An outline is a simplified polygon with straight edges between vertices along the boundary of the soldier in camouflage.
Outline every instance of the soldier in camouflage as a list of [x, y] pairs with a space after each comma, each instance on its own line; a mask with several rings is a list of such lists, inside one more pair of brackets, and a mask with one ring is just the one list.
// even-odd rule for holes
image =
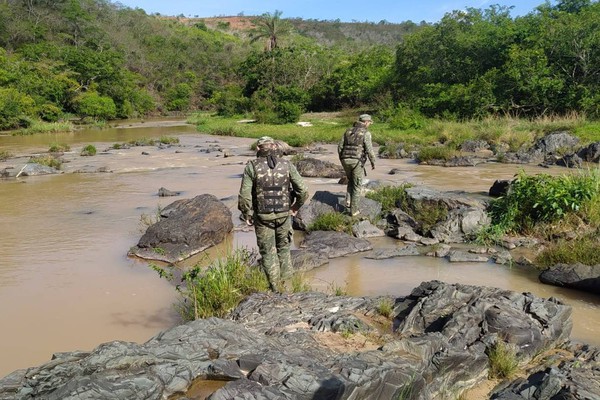
[[289, 278], [292, 273], [290, 246], [293, 231], [292, 227], [291, 218], [305, 202], [308, 196], [307, 188], [294, 165], [287, 160], [279, 157], [277, 143], [271, 138], [266, 136], [259, 139], [257, 145], [257, 158], [247, 163], [244, 172], [238, 198], [238, 208], [247, 224], [254, 225], [258, 246], [262, 259], [262, 266], [265, 272], [272, 290], [277, 291], [281, 290], [282, 281]]
[[366, 172], [364, 165], [367, 159], [370, 161], [371, 169], [375, 169], [375, 156], [372, 144], [371, 134], [368, 129], [372, 122], [371, 116], [367, 114], [363, 114], [359, 116], [359, 120], [355, 122], [351, 128], [347, 129], [338, 145], [338, 155], [347, 177], [347, 183], [346, 206], [349, 210], [351, 215], [355, 216], [359, 214], [359, 205], [362, 189], [362, 185]]

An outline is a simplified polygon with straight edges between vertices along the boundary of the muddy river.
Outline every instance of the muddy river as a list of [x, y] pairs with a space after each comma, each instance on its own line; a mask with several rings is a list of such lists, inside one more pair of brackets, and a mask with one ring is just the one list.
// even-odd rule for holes
[[[237, 194], [244, 165], [252, 154], [249, 149], [252, 139], [207, 136], [178, 121], [162, 121], [158, 123], [133, 123], [116, 128], [24, 137], [0, 136], [0, 150], [20, 157], [0, 163], [0, 169], [25, 162], [31, 154], [46, 152], [51, 144], [69, 144], [72, 161], [63, 165], [64, 174], [0, 180], [0, 316], [2, 323], [0, 346], [0, 377], [14, 370], [49, 361], [53, 353], [80, 350], [91, 350], [101, 343], [114, 340], [144, 342], [160, 331], [181, 322], [173, 306], [178, 297], [173, 285], [160, 277], [144, 261], [127, 256], [128, 249], [136, 244], [146, 227], [142, 220], [179, 198], [189, 198], [207, 192], [226, 199]], [[331, 260], [329, 264], [310, 272], [308, 276], [314, 289], [326, 291], [341, 287], [350, 295], [405, 295], [421, 282], [432, 279], [469, 284], [495, 286], [545, 297], [558, 296], [574, 308], [574, 339], [600, 346], [600, 297], [540, 284], [535, 271], [526, 267], [496, 265], [489, 263], [450, 263], [443, 259], [409, 257], [386, 260], [370, 260], [359, 254], [351, 257]], [[428, 185], [437, 189], [487, 193], [495, 179], [510, 179], [522, 166], [490, 163], [476, 167], [450, 168], [417, 165], [407, 160], [378, 160], [376, 171], [369, 171], [369, 178], [399, 183], [404, 181]], [[181, 145], [166, 148], [148, 147], [103, 151], [114, 144], [142, 138], [158, 138], [162, 136], [177, 136]], [[209, 257], [217, 257], [236, 247], [256, 247], [254, 233], [235, 230], [225, 243], [209, 250]], [[310, 191], [325, 190], [341, 192], [346, 189], [334, 179], [306, 178]], [[89, 143], [96, 146], [98, 153], [95, 157], [79, 157], [80, 150]], [[397, 241], [390, 238], [373, 239], [374, 247], [394, 247]], [[314, 157], [337, 162], [334, 145], [324, 145], [329, 152]], [[181, 197], [157, 197], [160, 187], [181, 192]], [[559, 167], [549, 169], [527, 166], [527, 172], [564, 173]], [[71, 173], [89, 167], [105, 167], [108, 173]], [[228, 199], [236, 226], [240, 223], [234, 201]], [[229, 150], [234, 156], [226, 158], [215, 146]], [[296, 232], [295, 246], [301, 241], [301, 234]], [[392, 167], [401, 171], [389, 176]]]

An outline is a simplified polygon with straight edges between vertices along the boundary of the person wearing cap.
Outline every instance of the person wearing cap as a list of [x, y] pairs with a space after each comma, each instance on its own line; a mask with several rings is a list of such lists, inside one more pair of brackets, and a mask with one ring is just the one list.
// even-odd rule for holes
[[290, 247], [293, 232], [291, 218], [305, 202], [308, 196], [308, 190], [295, 166], [287, 160], [279, 156], [280, 152], [277, 144], [271, 137], [265, 136], [259, 139], [257, 143], [257, 158], [248, 162], [244, 170], [238, 198], [238, 208], [247, 225], [254, 225], [257, 243], [261, 257], [261, 263], [272, 291], [280, 291], [283, 285], [283, 281], [291, 276], [292, 270]]
[[346, 207], [352, 216], [359, 215], [359, 206], [363, 180], [366, 174], [365, 165], [367, 158], [370, 162], [371, 168], [375, 170], [375, 156], [372, 144], [371, 134], [367, 129], [373, 122], [370, 114], [362, 114], [352, 127], [346, 130], [338, 145], [338, 155], [347, 177]]

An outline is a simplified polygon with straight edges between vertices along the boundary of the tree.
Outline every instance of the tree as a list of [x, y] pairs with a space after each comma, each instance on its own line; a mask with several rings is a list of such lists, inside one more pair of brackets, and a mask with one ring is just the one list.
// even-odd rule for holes
[[276, 10], [274, 14], [266, 13], [252, 21], [256, 26], [251, 33], [251, 42], [255, 42], [262, 39], [266, 39], [265, 51], [270, 52], [278, 47], [278, 40], [280, 37], [290, 33], [292, 28], [290, 24], [286, 21], [281, 19], [282, 11]]

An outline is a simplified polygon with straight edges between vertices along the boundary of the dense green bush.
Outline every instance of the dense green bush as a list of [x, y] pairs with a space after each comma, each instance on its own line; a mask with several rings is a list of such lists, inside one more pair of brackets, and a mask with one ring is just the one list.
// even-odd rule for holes
[[90, 117], [95, 120], [108, 120], [114, 118], [117, 112], [115, 103], [110, 97], [102, 96], [96, 92], [85, 92], [76, 97], [74, 101], [76, 112], [81, 116], [86, 117]]
[[[506, 195], [492, 201], [490, 205], [490, 214], [492, 218], [492, 224], [500, 226], [506, 231], [525, 232], [533, 228], [536, 224], [560, 220], [570, 213], [575, 213], [592, 203], [597, 205], [600, 194], [600, 173], [596, 169], [556, 177], [545, 174], [529, 175], [522, 171], [518, 175], [512, 182]], [[588, 209], [591, 214], [595, 212]]]
[[22, 93], [15, 89], [9, 88], [0, 88], [0, 129], [11, 129], [28, 126], [27, 118], [33, 115], [35, 102], [32, 98]]

